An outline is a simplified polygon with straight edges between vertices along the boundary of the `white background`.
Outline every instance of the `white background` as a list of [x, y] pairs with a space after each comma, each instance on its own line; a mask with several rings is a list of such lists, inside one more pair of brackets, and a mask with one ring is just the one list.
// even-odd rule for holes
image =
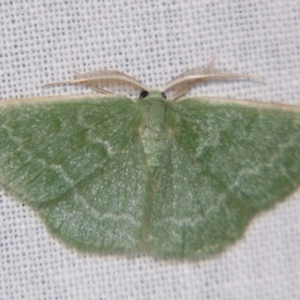
[[[218, 1], [181, 0], [165, 1], [14, 1], [0, 2], [0, 99], [5, 99], [55, 94], [88, 93], [87, 89], [76, 87], [59, 87], [41, 90], [41, 85], [53, 81], [71, 79], [73, 70], [84, 72], [102, 68], [115, 69], [128, 73], [151, 87], [160, 87], [177, 74], [189, 68], [207, 63], [214, 55], [218, 58], [218, 66], [242, 73], [263, 75], [268, 79], [266, 84], [246, 82], [220, 83], [196, 88], [191, 93], [195, 95], [206, 95], [300, 104], [300, 2], [295, 0], [259, 1], [252, 0]], [[198, 299], [300, 299], [300, 195], [299, 190], [281, 204], [254, 219], [245, 234], [244, 238], [223, 254], [212, 259], [192, 263], [159, 261], [147, 256], [134, 258], [93, 256], [80, 254], [67, 248], [48, 234], [44, 226], [32, 210], [4, 195], [0, 196], [0, 299]]]

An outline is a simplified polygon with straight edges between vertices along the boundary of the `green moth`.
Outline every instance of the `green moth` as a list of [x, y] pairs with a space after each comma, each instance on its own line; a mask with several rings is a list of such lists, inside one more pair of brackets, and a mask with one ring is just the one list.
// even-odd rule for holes
[[[181, 99], [182, 95], [196, 84], [218, 80], [245, 79], [241, 75], [220, 71], [211, 63], [202, 68], [195, 68], [178, 76], [160, 90], [150, 90], [137, 80], [117, 71], [100, 71], [83, 74], [76, 73], [76, 79], [67, 83], [86, 85], [103, 95], [62, 96], [0, 101], [0, 186], [7, 192], [35, 210], [52, 234], [67, 244], [80, 250], [98, 253], [127, 254], [147, 253], [157, 257], [195, 259], [220, 252], [241, 237], [250, 221], [256, 214], [273, 206], [297, 189], [300, 184], [300, 108], [289, 106], [228, 99], [221, 99], [202, 97]], [[139, 89], [140, 99], [133, 99], [114, 94], [103, 88], [107, 83], [124, 84]]]

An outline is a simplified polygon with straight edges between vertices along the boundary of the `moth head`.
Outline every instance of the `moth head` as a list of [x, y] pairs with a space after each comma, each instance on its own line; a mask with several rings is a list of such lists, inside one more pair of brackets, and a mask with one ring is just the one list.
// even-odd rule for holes
[[[140, 100], [147, 98], [149, 95], [154, 93], [156, 91], [152, 91], [152, 93], [145, 90], [144, 90], [140, 93], [139, 98], [140, 99], [142, 99]], [[166, 101], [167, 97], [166, 94], [163, 92], [160, 91], [158, 92], [160, 96], [162, 96]]]

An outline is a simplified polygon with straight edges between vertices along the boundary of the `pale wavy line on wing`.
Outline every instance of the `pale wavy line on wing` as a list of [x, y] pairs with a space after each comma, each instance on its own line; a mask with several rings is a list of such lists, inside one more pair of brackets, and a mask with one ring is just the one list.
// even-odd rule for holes
[[118, 220], [118, 221], [122, 220], [126, 221], [130, 221], [132, 225], [133, 224], [137, 226], [140, 224], [134, 220], [132, 216], [128, 214], [124, 214], [114, 215], [110, 213], [106, 213], [102, 214], [92, 206], [88, 204], [85, 198], [79, 195], [76, 195], [75, 193], [76, 201], [77, 199], [90, 214], [96, 219], [100, 221], [101, 220], [108, 219], [114, 221]]

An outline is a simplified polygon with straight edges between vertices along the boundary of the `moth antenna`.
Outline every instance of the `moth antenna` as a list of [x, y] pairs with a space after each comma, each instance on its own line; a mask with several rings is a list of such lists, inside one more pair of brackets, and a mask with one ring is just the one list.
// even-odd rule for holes
[[206, 66], [202, 67], [196, 67], [184, 72], [176, 77], [165, 85], [161, 90], [166, 93], [173, 91], [173, 95], [167, 101], [173, 101], [177, 99], [184, 94], [193, 87], [201, 83], [205, 83], [217, 81], [243, 80], [265, 81], [265, 77], [253, 75], [248, 75], [238, 74], [215, 67], [215, 58], [213, 58]]
[[[110, 94], [112, 95], [115, 94], [111, 92], [102, 88], [98, 87], [99, 86], [85, 85], [91, 88], [93, 90], [101, 94]], [[75, 79], [84, 79], [89, 77], [83, 76], [85, 75], [80, 73], [76, 70], [73, 71]], [[84, 74], [89, 74], [87, 73], [86, 73]], [[91, 73], [90, 71], [89, 73]]]
[[114, 94], [114, 93], [102, 88], [103, 85], [108, 84], [117, 85], [115, 84], [124, 83], [127, 85], [136, 88], [141, 91], [144, 90], [149, 90], [148, 87], [144, 86], [141, 82], [123, 73], [117, 71], [107, 70], [97, 70], [99, 71], [94, 71], [81, 74], [77, 71], [74, 71], [74, 75], [75, 79], [73, 80], [58, 82], [49, 83], [42, 86], [43, 88], [51, 86], [60, 85], [69, 85], [67, 84], [83, 85], [89, 87], [94, 90], [102, 94]]

